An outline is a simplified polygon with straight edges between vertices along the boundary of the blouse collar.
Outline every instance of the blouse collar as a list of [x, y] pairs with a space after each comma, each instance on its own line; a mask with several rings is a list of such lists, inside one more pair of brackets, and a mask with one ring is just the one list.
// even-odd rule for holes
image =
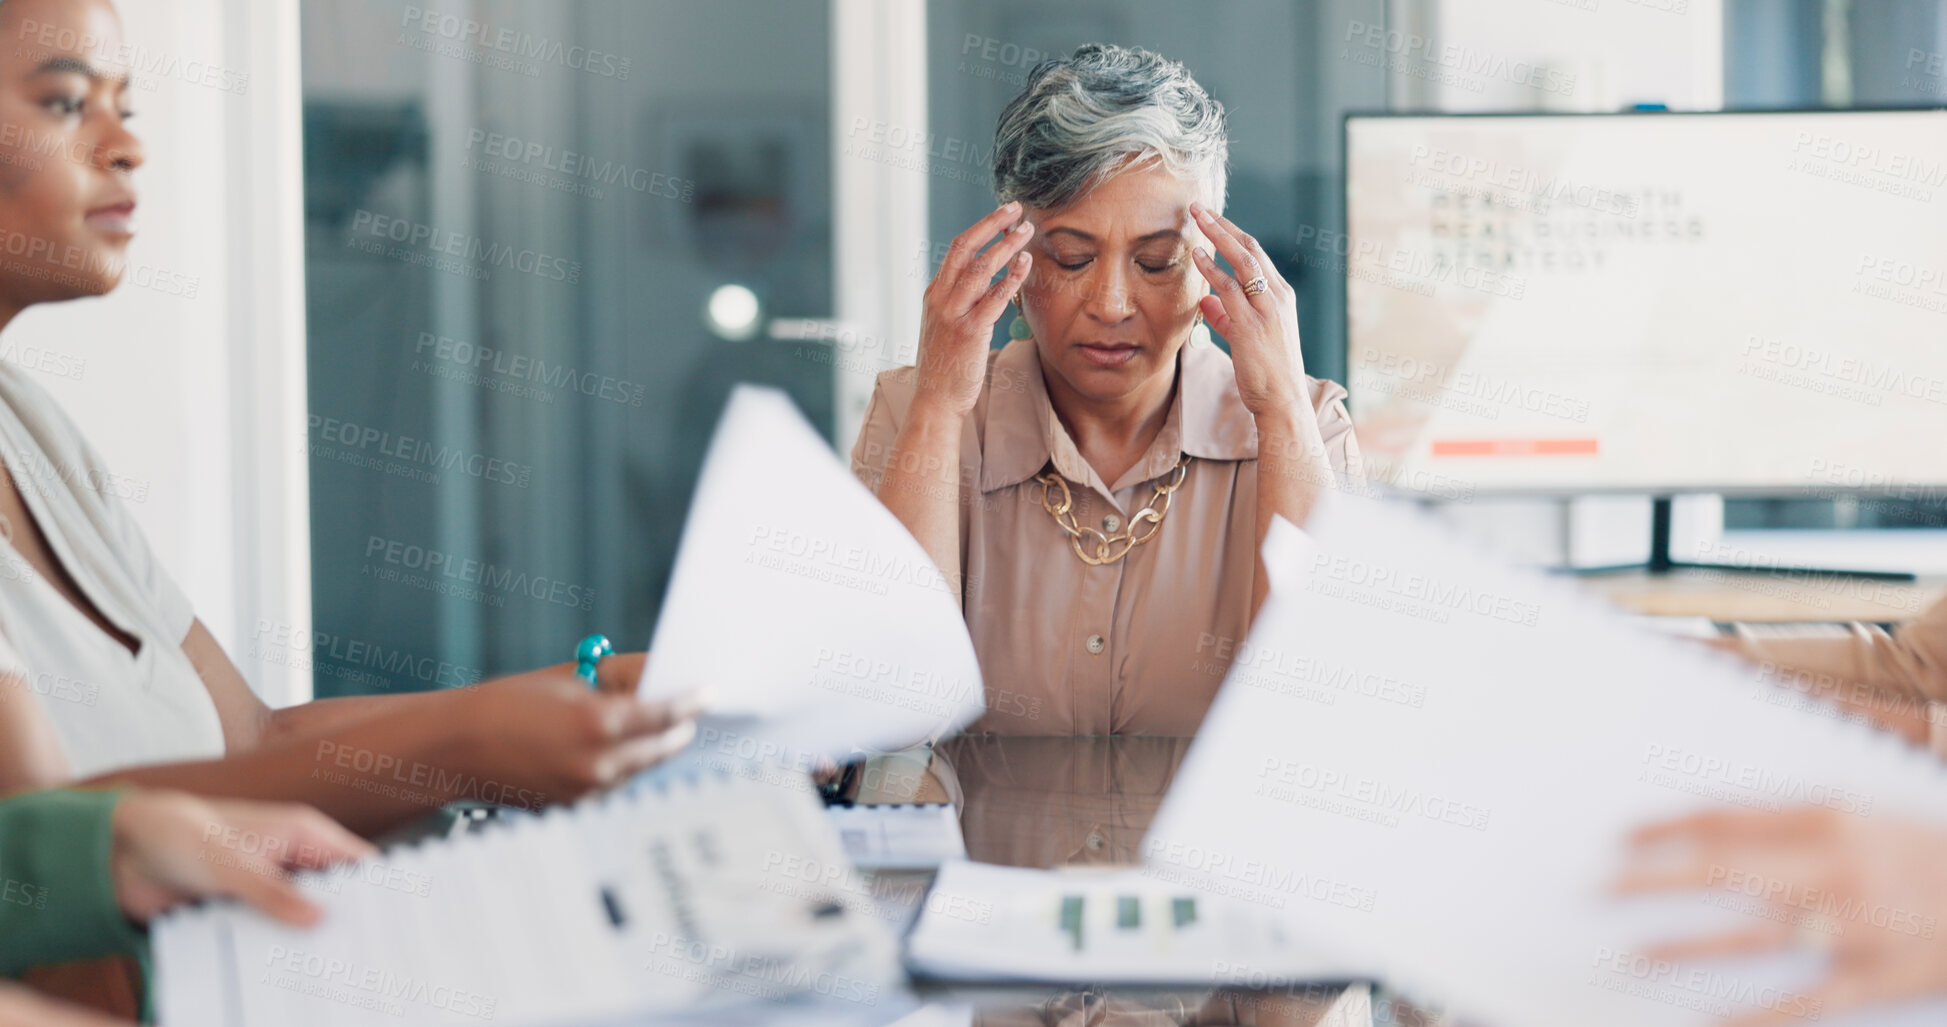
[[1216, 346], [1184, 345], [1178, 356], [1178, 385], [1163, 427], [1141, 459], [1112, 488], [1105, 486], [1084, 459], [1052, 408], [1033, 339], [1011, 340], [996, 357], [988, 387], [988, 407], [983, 429], [981, 487], [984, 493], [1024, 482], [1042, 471], [1051, 461], [1065, 478], [1093, 487], [1110, 499], [1118, 489], [1168, 474], [1183, 453], [1198, 459], [1234, 461], [1257, 457], [1256, 423], [1238, 396], [1231, 358]]

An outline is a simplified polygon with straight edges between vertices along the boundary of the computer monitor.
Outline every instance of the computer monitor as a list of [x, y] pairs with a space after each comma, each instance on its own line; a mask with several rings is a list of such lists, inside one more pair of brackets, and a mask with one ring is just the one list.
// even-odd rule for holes
[[1352, 115], [1345, 120], [1346, 229], [1299, 242], [1343, 259], [1350, 401], [1372, 479], [1399, 491], [1435, 498], [1484, 494], [1652, 493], [1829, 494], [1843, 490], [1947, 496], [1947, 108], [1860, 111], [1491, 115]]

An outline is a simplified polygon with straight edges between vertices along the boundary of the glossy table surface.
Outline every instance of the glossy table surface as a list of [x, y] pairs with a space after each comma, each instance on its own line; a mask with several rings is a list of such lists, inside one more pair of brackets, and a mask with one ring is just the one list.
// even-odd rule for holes
[[[962, 736], [922, 749], [874, 757], [861, 764], [849, 797], [860, 804], [952, 803], [959, 816], [970, 860], [1042, 869], [1077, 866], [1113, 867], [1139, 864], [1141, 842], [1192, 743], [1189, 738], [1141, 736]], [[813, 1003], [807, 1006], [755, 1005], [743, 1010], [717, 1009], [696, 1018], [665, 1014], [583, 1026], [602, 1027], [655, 1023], [797, 1023], [955, 1027], [962, 1025], [1124, 1025], [1128, 1027], [1241, 1024], [1286, 1027], [1451, 1027], [1451, 1021], [1371, 984], [1277, 987], [1096, 987], [1080, 981], [1061, 986], [1033, 984], [968, 984], [915, 981], [907, 994], [891, 995], [869, 1010], [852, 1003]], [[924, 906], [932, 872], [880, 871], [865, 874], [879, 911], [903, 939]], [[436, 823], [430, 818], [389, 841], [446, 832], [453, 824], [451, 809]]]
[[1672, 617], [1700, 617], [1719, 622], [1782, 623], [1859, 621], [1881, 623], [1910, 619], [1947, 594], [1947, 579], [1929, 577], [1913, 582], [1893, 582], [1843, 575], [1792, 572], [1768, 574], [1702, 569], [1683, 569], [1658, 576], [1636, 571], [1590, 575], [1581, 579], [1586, 588], [1624, 609], [1644, 615]]
[[[958, 810], [970, 860], [1032, 868], [1139, 864], [1141, 842], [1190, 746], [1190, 738], [1138, 736], [969, 736], [947, 739], [934, 748], [930, 761], [910, 755], [869, 760], [854, 796], [861, 803], [952, 802]], [[950, 1023], [1083, 1025], [1246, 1024], [1336, 1027], [1375, 1024], [1432, 1025], [1440, 1021], [1369, 986], [1287, 987], [1271, 990], [1208, 987], [1189, 989], [1012, 985], [943, 985], [919, 982], [918, 995]], [[907, 911], [894, 925], [906, 930], [920, 909], [931, 874], [881, 872], [871, 876], [876, 901], [885, 909]]]

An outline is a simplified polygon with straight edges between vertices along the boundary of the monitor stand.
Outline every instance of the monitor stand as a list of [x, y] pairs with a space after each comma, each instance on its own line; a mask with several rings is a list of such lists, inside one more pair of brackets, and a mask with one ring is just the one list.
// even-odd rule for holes
[[1652, 575], [1662, 575], [1685, 570], [1707, 570], [1757, 575], [1849, 577], [1889, 581], [1915, 581], [1915, 574], [1903, 572], [1848, 570], [1786, 566], [1761, 566], [1681, 561], [1672, 558], [1670, 548], [1673, 497], [1660, 496], [1653, 498], [1650, 552], [1646, 562], [1581, 568], [1566, 568], [1572, 574], [1599, 574], [1629, 571], [1644, 571]]

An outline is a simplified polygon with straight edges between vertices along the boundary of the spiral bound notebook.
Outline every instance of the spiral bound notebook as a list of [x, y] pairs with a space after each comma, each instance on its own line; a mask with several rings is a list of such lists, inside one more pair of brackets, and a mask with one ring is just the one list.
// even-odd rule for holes
[[462, 835], [387, 851], [371, 861], [301, 877], [300, 884], [327, 912], [312, 930], [288, 928], [233, 903], [204, 906], [164, 918], [153, 929], [159, 1021], [165, 1027], [242, 1027], [246, 1025], [558, 1024], [678, 1010], [745, 1009], [759, 1003], [834, 1003], [860, 1012], [892, 1006], [900, 977], [896, 942], [871, 905], [811, 787], [802, 777], [687, 772], [655, 775], [615, 794]]

